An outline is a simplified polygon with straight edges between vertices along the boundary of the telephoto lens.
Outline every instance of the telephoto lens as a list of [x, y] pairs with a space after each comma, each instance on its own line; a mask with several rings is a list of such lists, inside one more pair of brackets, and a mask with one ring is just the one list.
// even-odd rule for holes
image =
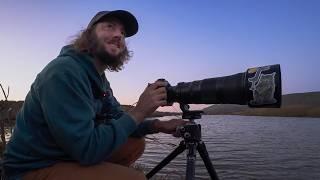
[[281, 86], [281, 73], [279, 64], [260, 67], [250, 68], [245, 72], [223, 77], [204, 79], [191, 82], [179, 82], [176, 86], [172, 86], [168, 83], [167, 88], [167, 99], [169, 105], [175, 102], [187, 104], [234, 104], [247, 105], [250, 107], [262, 107], [279, 108], [281, 104], [282, 91]]

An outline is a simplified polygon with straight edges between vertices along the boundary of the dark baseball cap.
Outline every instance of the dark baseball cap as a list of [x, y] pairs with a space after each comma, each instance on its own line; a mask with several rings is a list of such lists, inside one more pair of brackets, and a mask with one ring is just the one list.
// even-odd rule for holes
[[118, 19], [123, 23], [126, 33], [126, 37], [128, 37], [132, 36], [138, 32], [138, 24], [137, 20], [134, 15], [133, 16], [130, 12], [123, 10], [115, 10], [113, 11], [101, 11], [99, 12], [93, 17], [88, 25], [88, 28], [90, 28], [95, 24], [107, 17], [114, 17]]

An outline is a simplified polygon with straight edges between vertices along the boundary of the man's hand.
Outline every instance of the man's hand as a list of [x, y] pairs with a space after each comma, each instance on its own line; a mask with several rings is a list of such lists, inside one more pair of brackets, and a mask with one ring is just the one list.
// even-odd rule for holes
[[143, 121], [146, 117], [152, 114], [158, 107], [163, 106], [167, 104], [167, 95], [165, 85], [166, 87], [167, 83], [163, 81], [156, 81], [155, 83], [149, 84], [141, 95], [137, 104], [129, 113], [136, 120], [137, 124], [138, 124]]
[[176, 131], [177, 127], [185, 125], [188, 121], [186, 121], [182, 119], [170, 119], [172, 120], [164, 121], [156, 120], [153, 127], [156, 132], [160, 132], [168, 134], [173, 134], [171, 135], [177, 136]]

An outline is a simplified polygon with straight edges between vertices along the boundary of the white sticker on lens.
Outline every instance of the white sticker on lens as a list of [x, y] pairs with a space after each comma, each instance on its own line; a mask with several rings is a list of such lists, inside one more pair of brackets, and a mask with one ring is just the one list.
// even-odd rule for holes
[[265, 67], [258, 68], [258, 69], [254, 77], [250, 78], [248, 78], [248, 80], [251, 84], [250, 90], [253, 92], [253, 100], [250, 100], [249, 104], [254, 105], [258, 105], [273, 104], [277, 102], [278, 101], [274, 98], [275, 88], [275, 80], [276, 72], [274, 72], [270, 74], [263, 74], [263, 71], [266, 71], [270, 69], [270, 66], [263, 66]]

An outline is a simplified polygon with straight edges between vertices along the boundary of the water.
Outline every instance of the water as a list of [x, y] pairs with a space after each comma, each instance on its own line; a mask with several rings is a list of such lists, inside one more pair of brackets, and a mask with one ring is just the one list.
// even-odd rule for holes
[[[195, 121], [202, 125], [202, 138], [206, 145], [212, 161], [218, 175], [220, 179], [320, 179], [320, 118], [296, 118], [239, 116], [203, 116], [202, 119]], [[172, 144], [178, 145], [181, 139], [164, 134], [148, 136], [157, 139], [157, 141], [149, 140], [144, 154], [138, 161], [144, 168], [146, 172], [157, 164], [175, 148]], [[172, 161], [167, 166], [157, 173], [157, 177], [165, 177], [165, 179], [183, 179], [185, 174], [186, 158], [184, 152]], [[206, 169], [199, 155], [197, 153], [196, 172], [196, 179], [210, 179]]]

